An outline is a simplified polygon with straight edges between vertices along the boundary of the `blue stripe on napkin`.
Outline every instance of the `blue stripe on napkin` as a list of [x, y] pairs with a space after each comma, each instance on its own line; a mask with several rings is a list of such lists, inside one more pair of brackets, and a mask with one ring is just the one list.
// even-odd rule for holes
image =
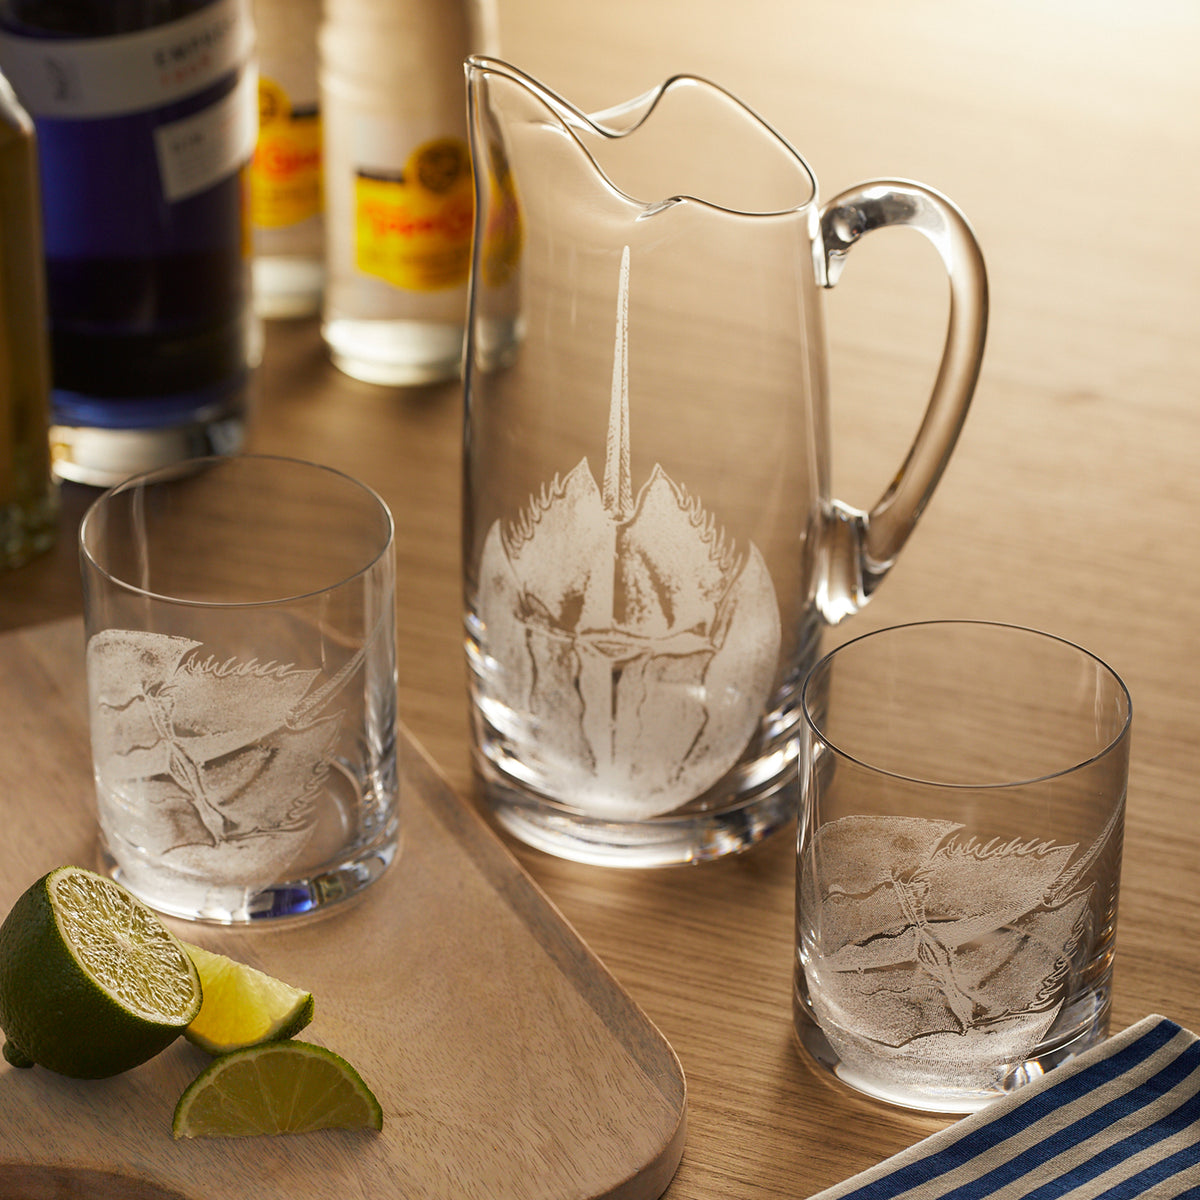
[[820, 1193], [810, 1200], [1133, 1200], [1140, 1197], [1200, 1200], [1200, 1038], [1161, 1016], [1150, 1016], [1028, 1085], [847, 1182]]

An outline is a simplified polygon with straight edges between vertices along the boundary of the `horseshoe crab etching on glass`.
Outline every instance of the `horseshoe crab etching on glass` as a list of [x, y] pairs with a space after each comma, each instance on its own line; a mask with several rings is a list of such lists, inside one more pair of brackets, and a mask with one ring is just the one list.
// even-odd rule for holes
[[330, 680], [320, 683], [321, 671], [280, 663], [217, 658], [191, 638], [151, 632], [111, 629], [93, 635], [87, 647], [89, 680], [92, 691], [93, 743], [98, 775], [112, 802], [127, 807], [128, 838], [177, 868], [229, 883], [259, 879], [294, 862], [313, 831], [317, 793], [329, 771], [342, 715], [327, 706], [358, 666], [361, 652]]
[[1086, 881], [1088, 867], [1107, 847], [1113, 823], [1086, 852], [1042, 838], [979, 840], [954, 821], [911, 817], [847, 816], [819, 827], [806, 854], [801, 896], [808, 936], [809, 992], [818, 1018], [851, 1062], [856, 1044], [873, 1058], [890, 1052], [911, 1062], [929, 1053], [931, 1064], [946, 1058], [964, 1066], [1023, 1060], [1049, 1032], [1063, 1003], [1073, 954], [1086, 932], [1091, 886]]
[[532, 748], [557, 796], [592, 815], [607, 819], [641, 820], [672, 811], [701, 794], [734, 765], [752, 737], [773, 685], [780, 645], [779, 605], [765, 562], [753, 542], [739, 549], [699, 498], [657, 463], [636, 493], [630, 467], [631, 427], [628, 350], [629, 248], [625, 247], [620, 268], [612, 387], [603, 477], [598, 483], [585, 456], [568, 472], [545, 483], [520, 514], [491, 526], [480, 559], [480, 607], [498, 703], [528, 716], [536, 733]]

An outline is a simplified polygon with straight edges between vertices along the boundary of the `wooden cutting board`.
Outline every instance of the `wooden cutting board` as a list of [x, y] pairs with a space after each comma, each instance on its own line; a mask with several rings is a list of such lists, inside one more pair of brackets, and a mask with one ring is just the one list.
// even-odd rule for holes
[[[0, 1063], [0, 1200], [66, 1196], [268, 1200], [273, 1197], [521, 1198], [655, 1198], [664, 1191], [679, 1163], [685, 1138], [685, 1086], [678, 1060], [668, 1044], [540, 893], [477, 814], [453, 794], [415, 743], [401, 737], [403, 841], [400, 857], [362, 898], [319, 918], [266, 928], [236, 929], [171, 922], [179, 935], [314, 991], [317, 1016], [302, 1036], [348, 1057], [378, 1096], [385, 1114], [383, 1133], [334, 1131], [267, 1138], [175, 1142], [170, 1132], [174, 1104], [209, 1059], [181, 1039], [150, 1063], [111, 1080], [83, 1082]], [[94, 815], [79, 621], [72, 620], [0, 636], [0, 917], [29, 883], [58, 864], [95, 865]]]

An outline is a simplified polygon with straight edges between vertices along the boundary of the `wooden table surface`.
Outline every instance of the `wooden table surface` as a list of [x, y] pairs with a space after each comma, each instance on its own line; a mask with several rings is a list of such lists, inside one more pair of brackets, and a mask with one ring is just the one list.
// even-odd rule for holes
[[[913, 177], [950, 195], [972, 220], [988, 261], [992, 313], [987, 356], [973, 409], [949, 470], [897, 567], [865, 611], [829, 634], [827, 644], [888, 624], [935, 617], [973, 617], [1028, 624], [1075, 640], [1107, 660], [1129, 684], [1135, 716], [1113, 1029], [1156, 1011], [1198, 1030], [1200, 691], [1200, 238], [1193, 227], [1200, 188], [1200, 7], [1191, 0], [866, 0], [849, 7], [822, 0], [617, 0], [594, 6], [499, 0], [501, 53], [588, 109], [627, 99], [680, 70], [707, 75], [742, 96], [801, 148], [828, 195], [868, 177]], [[631, 873], [574, 865], [514, 846], [523, 865], [675, 1047], [688, 1078], [690, 1136], [667, 1200], [806, 1198], [948, 1123], [876, 1105], [817, 1074], [795, 1050], [790, 1027], [793, 845], [787, 833], [746, 856], [700, 867]], [[459, 389], [455, 384], [410, 391], [360, 384], [329, 366], [314, 320], [270, 325], [249, 449], [313, 457], [356, 474], [384, 494], [398, 519], [400, 709], [402, 718], [464, 795], [471, 791], [458, 583]], [[936, 256], [919, 237], [879, 234], [860, 247], [829, 302], [835, 494], [867, 507], [888, 482], [920, 418], [944, 331], [946, 288]], [[74, 529], [93, 492], [65, 488], [60, 544], [45, 558], [0, 578], [0, 628], [79, 612]]]

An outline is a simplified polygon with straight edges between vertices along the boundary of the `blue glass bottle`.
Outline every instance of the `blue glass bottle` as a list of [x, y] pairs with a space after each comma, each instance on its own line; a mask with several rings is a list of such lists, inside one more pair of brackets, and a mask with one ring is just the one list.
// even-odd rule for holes
[[0, 0], [0, 65], [34, 119], [38, 137], [52, 348], [52, 447], [59, 477], [102, 486], [178, 458], [239, 450], [259, 337], [251, 302], [246, 167], [254, 146], [256, 108], [251, 61], [254, 33], [246, 0]]

